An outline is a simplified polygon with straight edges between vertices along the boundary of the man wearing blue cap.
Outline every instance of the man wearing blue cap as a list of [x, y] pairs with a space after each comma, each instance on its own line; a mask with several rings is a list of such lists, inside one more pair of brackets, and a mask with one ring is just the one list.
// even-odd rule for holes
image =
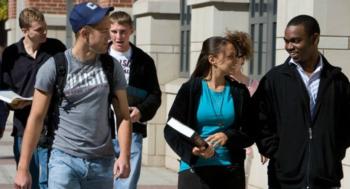
[[[110, 22], [108, 14], [113, 8], [102, 8], [90, 2], [85, 2], [75, 6], [70, 14], [70, 22], [76, 35], [76, 42], [72, 49], [65, 50], [65, 57], [67, 61], [67, 75], [62, 102], [59, 106], [59, 122], [52, 148], [49, 164], [49, 188], [65, 188], [69, 189], [76, 188], [113, 188], [113, 175], [122, 178], [128, 177], [130, 170], [130, 151], [131, 123], [125, 90], [126, 82], [120, 64], [114, 63], [113, 78], [113, 85], [109, 86], [106, 75], [103, 70], [100, 55], [107, 52]], [[40, 69], [37, 75], [31, 112], [27, 124], [22, 146], [22, 152], [15, 181], [15, 188], [29, 189], [31, 184], [31, 178], [28, 171], [28, 167], [32, 152], [39, 138], [45, 116], [47, 112], [55, 85], [56, 70], [54, 59], [50, 58]], [[114, 161], [114, 156], [110, 128], [108, 124], [109, 91], [111, 87], [113, 95], [116, 100], [112, 101], [114, 106], [119, 106], [122, 115], [118, 133], [118, 137], [121, 148], [121, 153], [118, 159]]]

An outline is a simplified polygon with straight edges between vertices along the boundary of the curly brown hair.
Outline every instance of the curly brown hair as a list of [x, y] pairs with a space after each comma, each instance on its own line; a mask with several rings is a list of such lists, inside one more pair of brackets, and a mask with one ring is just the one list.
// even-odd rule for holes
[[251, 38], [250, 40], [250, 36], [248, 33], [240, 31], [236, 31], [232, 32], [233, 31], [227, 31], [225, 36], [235, 47], [236, 50], [237, 48], [237, 56], [240, 57], [241, 57], [247, 60], [251, 57], [253, 52]]

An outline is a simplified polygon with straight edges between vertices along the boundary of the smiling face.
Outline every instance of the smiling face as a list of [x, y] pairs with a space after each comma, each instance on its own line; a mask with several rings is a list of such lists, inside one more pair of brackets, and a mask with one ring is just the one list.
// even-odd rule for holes
[[213, 66], [217, 68], [218, 71], [224, 75], [227, 75], [231, 73], [239, 64], [238, 57], [237, 59], [235, 50], [234, 46], [230, 43], [228, 43], [224, 46], [220, 48], [222, 48], [221, 52], [217, 55], [216, 56], [210, 55], [209, 57], [209, 61]]
[[285, 40], [285, 48], [286, 50], [294, 61], [300, 64], [305, 64], [309, 62], [314, 56], [315, 58], [315, 53], [319, 54], [318, 53], [317, 47], [319, 38], [319, 34], [315, 33], [310, 35], [307, 34], [303, 25], [299, 24], [300, 25], [292, 25], [287, 27], [285, 31], [284, 42]]
[[113, 22], [115, 23], [111, 24], [110, 32], [110, 36], [113, 43], [112, 46], [114, 50], [121, 52], [126, 52], [129, 48], [129, 38], [132, 33], [133, 33], [133, 27], [127, 24], [120, 24], [117, 22]]

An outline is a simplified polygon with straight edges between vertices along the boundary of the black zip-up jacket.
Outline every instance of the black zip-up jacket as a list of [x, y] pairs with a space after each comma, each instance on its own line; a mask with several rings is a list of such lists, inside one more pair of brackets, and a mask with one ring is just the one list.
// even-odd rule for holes
[[130, 44], [132, 50], [129, 79], [129, 86], [135, 87], [147, 91], [147, 97], [140, 102], [141, 103], [133, 101], [129, 97], [128, 100], [129, 106], [134, 106], [138, 108], [141, 113], [140, 123], [133, 123], [133, 132], [140, 133], [145, 137], [147, 136], [147, 129], [144, 123], [152, 119], [156, 113], [161, 104], [161, 92], [158, 80], [155, 64], [152, 58], [146, 53], [131, 43]]
[[256, 142], [260, 152], [267, 157], [271, 158], [269, 168], [269, 179], [276, 180], [280, 188], [287, 189], [299, 189], [308, 187], [312, 189], [339, 187], [343, 175], [341, 162], [345, 155], [346, 149], [350, 144], [350, 97], [349, 82], [346, 76], [342, 73], [340, 68], [335, 67], [329, 64], [325, 58], [321, 56], [324, 64], [320, 77], [320, 81], [315, 110], [313, 120], [310, 115], [309, 98], [307, 90], [294, 64], [289, 64], [290, 58], [283, 64], [274, 68], [263, 77], [256, 92], [253, 97], [253, 103], [257, 110], [255, 113], [257, 120], [256, 125], [260, 126], [260, 133], [257, 138]]
[[[245, 152], [244, 148], [251, 145], [254, 141], [249, 136], [249, 127], [247, 124], [247, 116], [250, 100], [249, 92], [244, 85], [234, 81], [227, 80], [230, 84], [230, 91], [234, 101], [235, 111], [236, 116], [234, 122], [230, 128], [224, 132], [229, 139], [225, 145], [230, 151], [232, 163], [239, 163], [243, 164], [245, 157]], [[198, 128], [196, 115], [202, 90], [201, 78], [195, 78], [188, 81], [182, 85], [169, 112], [169, 119], [174, 118], [197, 131]], [[165, 138], [170, 147], [179, 155], [181, 159], [190, 165], [195, 164], [199, 156], [192, 155], [192, 151], [194, 145], [190, 140], [173, 129], [168, 125], [166, 125], [164, 131]]]

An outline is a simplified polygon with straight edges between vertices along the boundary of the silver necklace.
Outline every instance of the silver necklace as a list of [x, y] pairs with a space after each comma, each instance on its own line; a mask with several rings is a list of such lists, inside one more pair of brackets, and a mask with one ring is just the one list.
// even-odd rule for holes
[[[211, 92], [208, 84], [208, 89], [209, 97], [211, 105], [212, 108], [215, 115], [215, 116], [217, 123], [218, 126], [224, 126], [224, 118], [222, 112], [222, 110], [224, 98], [225, 86], [224, 88], [220, 95], [221, 101], [219, 108], [219, 111], [217, 112], [215, 107], [214, 104]], [[219, 104], [217, 103], [217, 101], [218, 103], [217, 99], [215, 105]]]

